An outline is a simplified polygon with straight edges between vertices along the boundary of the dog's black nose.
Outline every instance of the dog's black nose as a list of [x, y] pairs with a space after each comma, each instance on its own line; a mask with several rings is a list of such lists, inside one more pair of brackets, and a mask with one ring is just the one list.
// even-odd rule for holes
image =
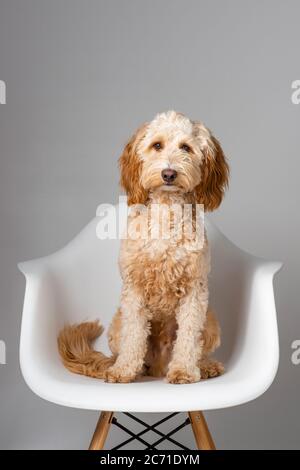
[[174, 182], [177, 176], [177, 171], [172, 169], [164, 169], [161, 174], [162, 176], [163, 181], [168, 184], [170, 184]]

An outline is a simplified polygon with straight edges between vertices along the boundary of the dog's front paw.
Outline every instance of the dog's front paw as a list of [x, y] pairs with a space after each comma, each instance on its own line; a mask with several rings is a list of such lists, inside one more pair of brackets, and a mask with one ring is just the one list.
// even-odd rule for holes
[[174, 384], [187, 384], [194, 383], [200, 381], [201, 377], [199, 368], [195, 368], [191, 370], [185, 367], [175, 367], [168, 370], [167, 377], [166, 377], [168, 382]]
[[204, 360], [200, 362], [201, 377], [204, 379], [213, 378], [223, 374], [225, 369], [223, 364], [220, 362], [216, 360], [212, 359], [207, 359], [209, 360]]
[[135, 380], [136, 374], [131, 371], [128, 367], [122, 367], [115, 365], [114, 365], [107, 370], [105, 376], [105, 381], [111, 383], [127, 383], [131, 382]]

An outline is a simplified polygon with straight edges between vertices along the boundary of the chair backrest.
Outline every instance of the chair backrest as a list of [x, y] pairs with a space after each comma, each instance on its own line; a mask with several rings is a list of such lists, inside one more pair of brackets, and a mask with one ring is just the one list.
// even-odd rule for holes
[[[119, 238], [100, 240], [97, 236], [97, 230], [100, 218], [95, 218], [64, 248], [50, 257], [53, 268], [53, 281], [56, 294], [56, 308], [59, 328], [66, 322], [70, 323], [99, 318], [104, 326], [108, 325], [119, 304], [121, 281], [118, 268]], [[214, 309], [222, 327], [223, 335], [226, 339], [218, 355], [224, 360], [228, 359], [232, 352], [239, 329], [245, 282], [245, 274], [249, 255], [246, 255], [223, 236], [221, 232], [207, 219], [206, 226], [211, 252], [212, 269], [210, 276], [210, 304]], [[126, 215], [116, 206], [109, 209], [114, 212], [117, 219], [122, 224]], [[107, 349], [106, 340], [102, 338], [98, 344]]]

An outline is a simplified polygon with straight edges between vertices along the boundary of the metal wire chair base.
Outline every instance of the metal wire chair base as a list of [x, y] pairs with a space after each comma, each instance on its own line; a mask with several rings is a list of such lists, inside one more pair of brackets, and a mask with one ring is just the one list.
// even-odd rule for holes
[[[164, 434], [156, 428], [163, 423], [169, 420], [180, 413], [177, 412], [170, 414], [162, 419], [151, 425], [148, 425], [147, 423], [130, 413], [124, 412], [123, 414], [142, 425], [146, 428], [141, 431], [137, 433], [135, 433], [121, 424], [116, 417], [113, 417], [111, 423], [113, 424], [128, 434], [130, 437], [119, 444], [110, 450], [118, 450], [132, 441], [137, 440], [145, 446], [145, 449], [152, 450], [157, 450], [156, 446], [160, 444], [166, 440], [184, 450], [191, 450], [171, 437], [178, 431], [191, 423], [189, 417], [185, 419], [183, 423], [176, 427], [166, 434]], [[142, 436], [149, 431], [152, 431], [157, 434], [160, 438], [151, 444], [142, 438]]]

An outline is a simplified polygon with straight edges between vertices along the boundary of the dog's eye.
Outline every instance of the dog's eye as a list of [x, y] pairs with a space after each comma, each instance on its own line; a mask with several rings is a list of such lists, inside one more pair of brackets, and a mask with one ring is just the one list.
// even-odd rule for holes
[[160, 150], [162, 149], [162, 145], [161, 142], [156, 142], [151, 146], [156, 150]]
[[188, 144], [184, 143], [180, 145], [180, 148], [186, 152], [188, 153], [191, 152], [191, 148]]

